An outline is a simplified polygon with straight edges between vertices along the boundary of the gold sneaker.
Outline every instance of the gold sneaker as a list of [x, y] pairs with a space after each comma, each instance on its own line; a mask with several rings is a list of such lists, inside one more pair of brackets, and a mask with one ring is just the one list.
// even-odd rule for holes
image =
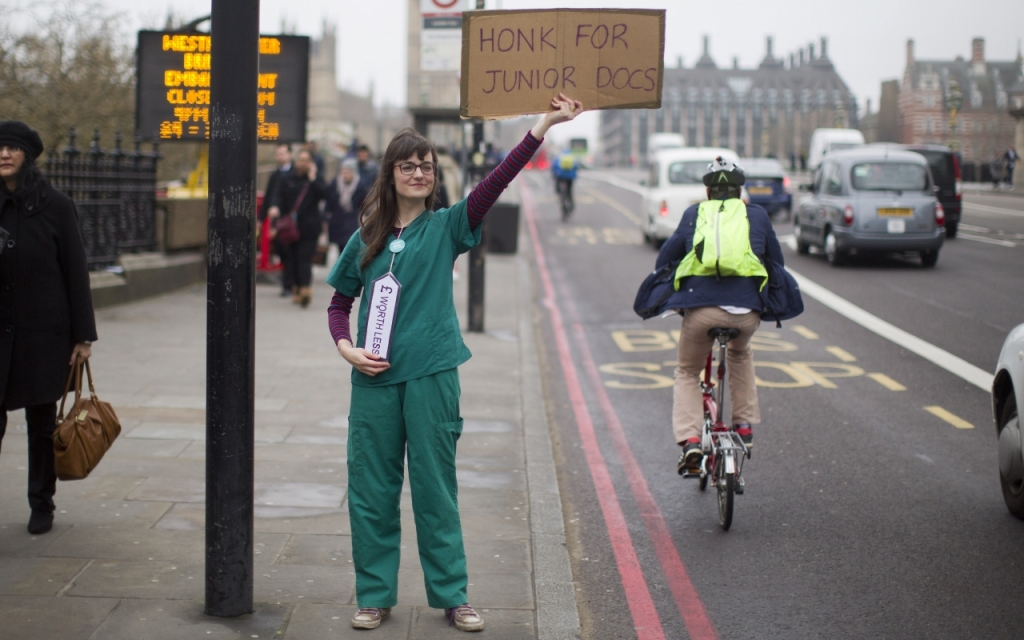
[[454, 625], [458, 630], [470, 632], [481, 631], [484, 629], [484, 622], [481, 616], [467, 603], [462, 605], [445, 610], [446, 614], [449, 618], [450, 626]]
[[351, 627], [358, 629], [374, 629], [380, 626], [383, 620], [390, 616], [391, 608], [359, 608], [351, 621]]

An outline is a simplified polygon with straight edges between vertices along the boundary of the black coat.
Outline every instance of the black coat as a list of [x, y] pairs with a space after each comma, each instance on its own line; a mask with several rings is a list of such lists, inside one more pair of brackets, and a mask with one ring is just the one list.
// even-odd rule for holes
[[270, 208], [273, 204], [275, 194], [282, 177], [292, 171], [290, 163], [286, 168], [280, 168], [276, 169], [270, 174], [261, 205], [258, 214], [258, 219], [261, 223], [266, 217]]
[[69, 361], [75, 343], [97, 339], [86, 256], [78, 225], [77, 211], [71, 199], [48, 186], [41, 186], [36, 198], [22, 198], [20, 193], [13, 195], [0, 183], [0, 225], [11, 234], [0, 256], [0, 405], [9, 410], [54, 402], [62, 394], [69, 370]]
[[[356, 188], [351, 197], [353, 207], [347, 211], [341, 207], [338, 184], [340, 180], [340, 176], [330, 182], [325, 202], [325, 213], [329, 220], [329, 238], [331, 243], [336, 243], [343, 249], [348, 240], [359, 228], [359, 210], [356, 204], [356, 195], [359, 190], [358, 181]], [[360, 204], [365, 197], [365, 193], [360, 200]]]
[[283, 176], [278, 183], [272, 196], [272, 204], [279, 208], [281, 216], [288, 215], [294, 208], [305, 185], [310, 185], [297, 208], [297, 223], [302, 239], [316, 238], [321, 234], [322, 222], [319, 204], [325, 197], [327, 193], [327, 187], [319, 173], [314, 181], [310, 182], [305, 176], [300, 176], [292, 171]]

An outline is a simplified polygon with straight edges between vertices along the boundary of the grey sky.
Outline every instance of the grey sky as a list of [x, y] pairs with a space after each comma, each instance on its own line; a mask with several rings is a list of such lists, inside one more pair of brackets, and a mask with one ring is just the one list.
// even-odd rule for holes
[[[672, 0], [562, 0], [557, 4], [540, 0], [487, 0], [487, 8], [515, 9], [569, 7], [667, 8], [665, 60], [672, 67], [680, 54], [688, 67], [700, 56], [702, 34], [709, 34], [711, 54], [719, 66], [731, 66], [734, 55], [745, 68], [757, 66], [765, 52], [765, 36], [774, 35], [776, 56], [785, 56], [810, 43], [827, 36], [830, 58], [855, 95], [862, 110], [867, 97], [877, 109], [880, 81], [903, 76], [906, 39], [914, 38], [918, 59], [951, 59], [958, 55], [969, 57], [971, 38], [979, 36], [986, 39], [986, 59], [1014, 60], [1020, 39], [1024, 37], [1024, 1], [1020, 0], [860, 0], [856, 2], [811, 2], [795, 0], [704, 2]], [[364, 94], [372, 80], [377, 103], [404, 104], [406, 81], [406, 29], [408, 0], [262, 0], [261, 27], [265, 33], [281, 31], [282, 19], [302, 34], [318, 35], [324, 18], [337, 24], [339, 43], [339, 84]], [[166, 0], [97, 0], [102, 4], [125, 14], [131, 27], [162, 27], [170, 3]], [[175, 16], [191, 18], [209, 13], [209, 0], [175, 0]], [[592, 117], [574, 129], [594, 129], [597, 119]]]

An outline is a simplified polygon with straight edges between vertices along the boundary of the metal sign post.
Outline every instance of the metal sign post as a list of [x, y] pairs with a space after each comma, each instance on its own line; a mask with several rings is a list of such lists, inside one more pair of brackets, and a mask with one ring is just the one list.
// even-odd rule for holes
[[212, 0], [211, 40], [207, 338], [205, 614], [229, 617], [253, 612], [254, 493], [254, 293], [255, 284], [254, 219], [256, 207], [256, 159], [258, 122], [257, 105], [260, 42], [259, 31], [259, 0]]

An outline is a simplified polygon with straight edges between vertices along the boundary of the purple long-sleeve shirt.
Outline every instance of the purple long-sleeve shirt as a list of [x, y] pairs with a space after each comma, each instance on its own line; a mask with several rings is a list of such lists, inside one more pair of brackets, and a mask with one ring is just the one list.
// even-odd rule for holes
[[[482, 222], [484, 218], [500, 195], [531, 158], [540, 146], [543, 139], [538, 140], [529, 131], [525, 137], [488, 176], [475, 187], [468, 197], [466, 209], [470, 227], [475, 230]], [[354, 299], [336, 291], [328, 308], [329, 329], [335, 344], [344, 339], [352, 342], [350, 323], [350, 317]]]

